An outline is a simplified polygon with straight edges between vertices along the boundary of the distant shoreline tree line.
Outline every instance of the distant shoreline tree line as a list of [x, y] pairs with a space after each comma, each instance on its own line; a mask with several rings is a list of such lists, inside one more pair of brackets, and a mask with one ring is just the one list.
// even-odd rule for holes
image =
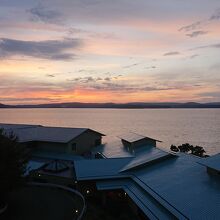
[[206, 152], [203, 147], [199, 146], [194, 146], [188, 143], [184, 143], [186, 144], [178, 145], [180, 146], [172, 145], [170, 147], [171, 151], [178, 152], [182, 152], [194, 155], [200, 157], [208, 157], [210, 156], [205, 154]]

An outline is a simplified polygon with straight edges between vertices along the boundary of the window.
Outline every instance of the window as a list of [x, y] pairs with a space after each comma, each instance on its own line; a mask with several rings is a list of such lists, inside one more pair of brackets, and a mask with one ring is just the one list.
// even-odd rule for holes
[[76, 152], [77, 150], [76, 143], [72, 143], [72, 147], [71, 145], [72, 151]]
[[101, 139], [96, 139], [95, 142], [95, 146], [97, 146], [101, 145]]

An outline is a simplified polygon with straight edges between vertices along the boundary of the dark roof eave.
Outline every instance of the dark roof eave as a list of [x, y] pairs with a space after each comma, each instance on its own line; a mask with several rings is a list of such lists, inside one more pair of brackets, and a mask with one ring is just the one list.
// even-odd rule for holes
[[84, 130], [84, 131], [73, 138], [69, 139], [71, 140], [61, 141], [45, 140], [39, 140], [35, 139], [37, 140], [32, 140], [22, 141], [18, 140], [19, 143], [23, 143], [34, 142], [42, 142], [57, 143], [66, 144], [72, 141], [87, 131], [90, 131], [100, 135], [101, 136], [106, 136], [106, 135], [91, 129], [88, 128]]
[[20, 141], [18, 140], [19, 143], [24, 143], [37, 142], [41, 142], [52, 143], [56, 143], [65, 144], [71, 142], [69, 141], [60, 141], [46, 140], [34, 140]]
[[[106, 136], [106, 135], [92, 129], [88, 128], [86, 131], [91, 131], [98, 134], [102, 136]], [[83, 133], [84, 133], [84, 132], [83, 131]]]
[[147, 139], [148, 139], [158, 142], [162, 143], [162, 141], [155, 139], [147, 137], [144, 137], [140, 139], [135, 141], [129, 141], [125, 139], [121, 138], [121, 140], [125, 141], [131, 144], [134, 143], [135, 143], [142, 140]]

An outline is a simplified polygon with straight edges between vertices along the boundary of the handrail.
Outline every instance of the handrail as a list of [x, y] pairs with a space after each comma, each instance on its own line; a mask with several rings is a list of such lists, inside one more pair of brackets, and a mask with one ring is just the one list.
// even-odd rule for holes
[[86, 210], [86, 205], [84, 196], [78, 191], [68, 187], [56, 184], [48, 183], [43, 183], [29, 182], [28, 185], [33, 186], [43, 186], [48, 187], [46, 186], [50, 187], [62, 189], [67, 191], [71, 191], [69, 192], [76, 194], [82, 199], [83, 203], [83, 208], [80, 214], [77, 219], [77, 220], [81, 220], [83, 215]]

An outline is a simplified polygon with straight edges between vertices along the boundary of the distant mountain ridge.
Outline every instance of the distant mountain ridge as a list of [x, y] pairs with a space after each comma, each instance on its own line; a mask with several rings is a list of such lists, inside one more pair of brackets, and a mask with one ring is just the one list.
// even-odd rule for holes
[[54, 103], [30, 105], [5, 105], [1, 103], [0, 104], [0, 108], [114, 108], [131, 109], [135, 109], [154, 108], [220, 108], [220, 102], [204, 103], [189, 102], [185, 103], [168, 102], [150, 103], [139, 102], [123, 103], [85, 103], [75, 102], [72, 102], [68, 103]]

